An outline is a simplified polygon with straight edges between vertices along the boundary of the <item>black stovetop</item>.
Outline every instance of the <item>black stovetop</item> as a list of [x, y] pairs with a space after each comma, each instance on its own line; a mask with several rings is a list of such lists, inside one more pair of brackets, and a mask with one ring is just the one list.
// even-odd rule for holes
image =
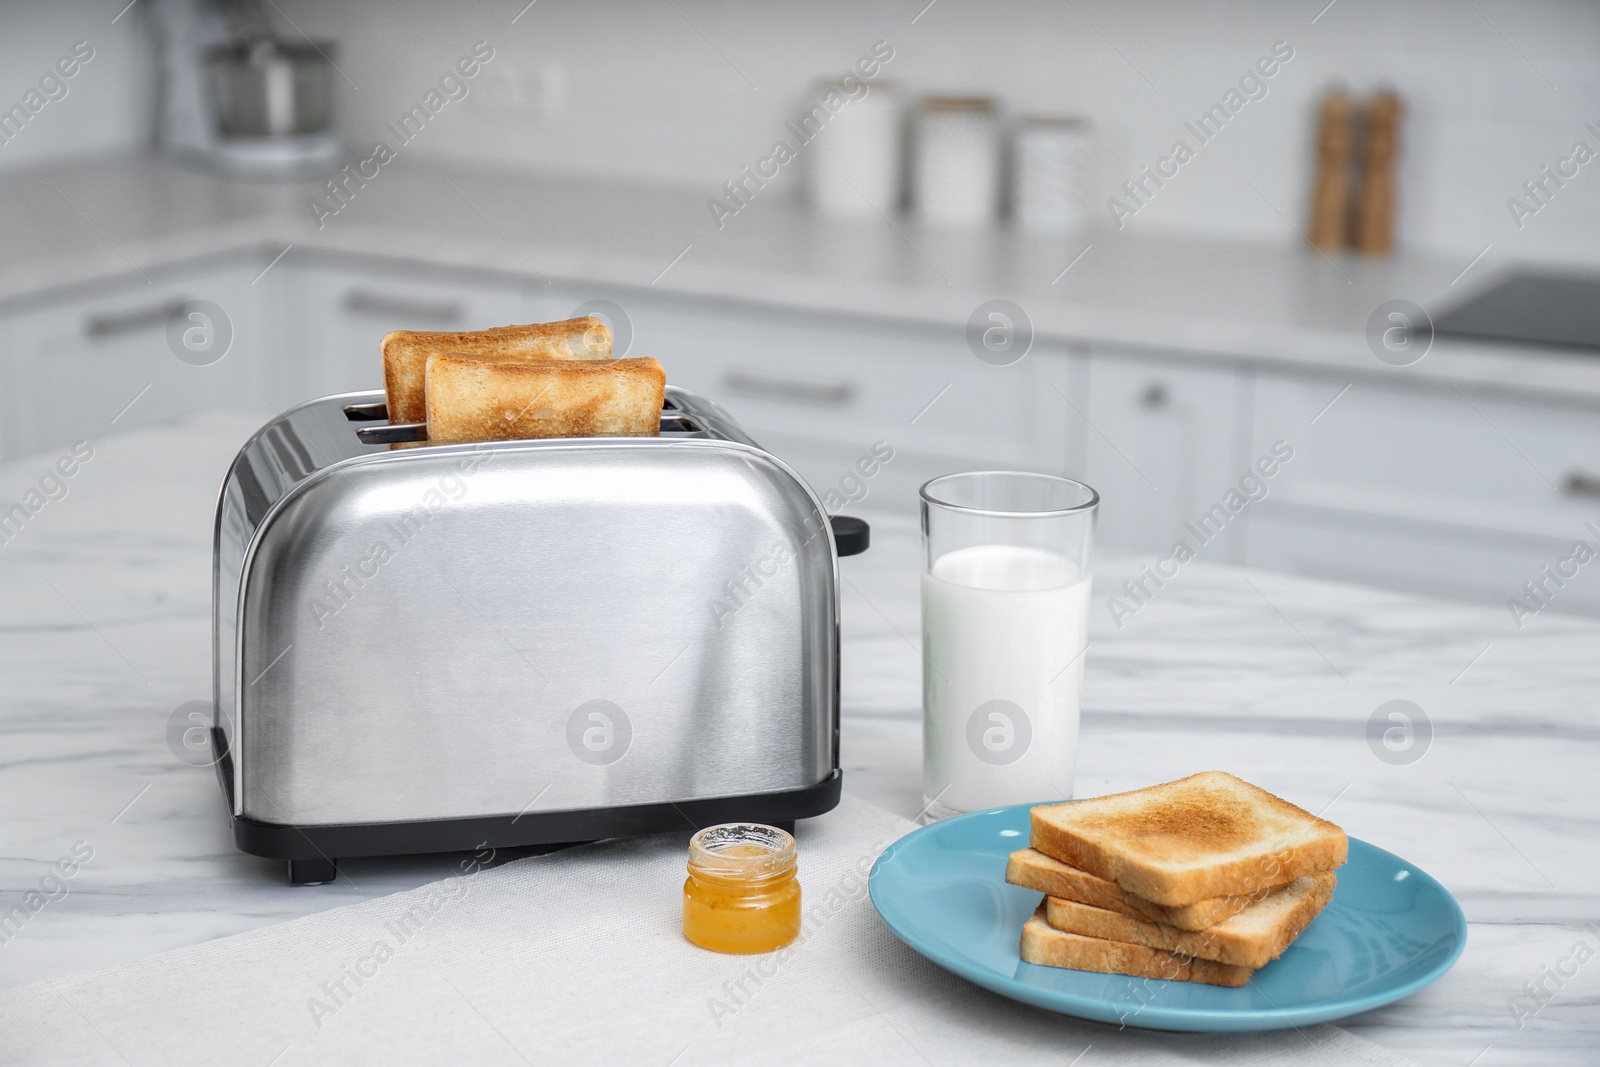
[[1578, 349], [1600, 350], [1600, 276], [1526, 272], [1516, 273], [1437, 318], [1434, 332], [1468, 338], [1542, 344]]

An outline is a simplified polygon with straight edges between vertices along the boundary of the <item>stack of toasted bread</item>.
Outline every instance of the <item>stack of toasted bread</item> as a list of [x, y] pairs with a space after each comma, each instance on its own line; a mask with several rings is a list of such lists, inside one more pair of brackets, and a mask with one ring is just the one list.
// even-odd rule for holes
[[1005, 880], [1047, 895], [1022, 929], [1021, 959], [1039, 965], [1236, 987], [1246, 984], [1256, 970], [1278, 957], [1327, 905], [1335, 886], [1334, 869], [1345, 862], [1349, 842], [1339, 827], [1225, 772], [1204, 772], [1170, 783], [1088, 800], [1035, 807], [1031, 812], [1031, 847], [1010, 855]]
[[530, 438], [589, 436], [652, 436], [658, 433], [666, 374], [654, 358], [612, 359], [612, 335], [603, 321], [593, 316], [551, 323], [509, 326], [473, 332], [391, 332], [381, 343], [390, 423], [427, 423], [429, 444]]

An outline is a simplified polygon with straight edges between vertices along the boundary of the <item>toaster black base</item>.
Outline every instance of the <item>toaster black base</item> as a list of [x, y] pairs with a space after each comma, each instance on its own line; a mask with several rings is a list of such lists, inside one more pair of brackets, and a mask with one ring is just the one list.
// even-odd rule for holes
[[302, 826], [268, 823], [232, 814], [232, 762], [224, 735], [213, 729], [213, 746], [221, 755], [216, 764], [238, 848], [247, 854], [288, 861], [290, 881], [305, 885], [333, 880], [338, 858], [468, 851], [479, 849], [569, 845], [615, 837], [694, 830], [724, 822], [745, 821], [792, 826], [794, 820], [822, 815], [839, 804], [843, 773], [836, 767], [830, 777], [815, 785], [787, 791], [636, 806], [413, 822]]

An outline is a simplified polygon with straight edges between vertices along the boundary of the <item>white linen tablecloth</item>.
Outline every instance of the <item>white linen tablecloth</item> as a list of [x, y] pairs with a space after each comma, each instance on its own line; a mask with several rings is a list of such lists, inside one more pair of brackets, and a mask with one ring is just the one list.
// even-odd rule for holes
[[1083, 1022], [1009, 1001], [948, 974], [903, 946], [877, 917], [866, 894], [866, 875], [877, 854], [914, 825], [848, 796], [835, 812], [801, 824], [799, 839], [805, 918], [802, 940], [787, 951], [756, 957], [720, 956], [688, 945], [679, 932], [687, 833], [611, 841], [501, 864], [462, 859], [460, 875], [420, 888], [98, 970], [33, 983], [0, 993], [0, 1062], [23, 1064], [382, 1064], [598, 1062], [673, 1065], [716, 1063], [939, 1065], [981, 1061], [998, 1064], [1402, 1064], [1402, 1058], [1330, 1025], [1238, 1037], [1162, 1034]]

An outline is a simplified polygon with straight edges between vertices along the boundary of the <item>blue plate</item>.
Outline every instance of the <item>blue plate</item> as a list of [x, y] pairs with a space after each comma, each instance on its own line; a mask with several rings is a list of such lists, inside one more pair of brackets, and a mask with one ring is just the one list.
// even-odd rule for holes
[[964, 815], [920, 828], [891, 845], [874, 864], [869, 881], [871, 899], [880, 916], [901, 940], [928, 959], [975, 983], [1016, 1000], [1085, 1019], [1152, 1029], [1186, 1031], [1259, 1031], [1331, 1021], [1382, 1006], [1412, 994], [1442, 976], [1463, 952], [1467, 922], [1457, 902], [1435, 879], [1392, 854], [1353, 838], [1331, 902], [1281, 957], [1258, 971], [1245, 987], [1229, 988], [1037, 966], [1019, 960], [1021, 925], [1040, 903], [1041, 894], [1004, 883], [1007, 856], [1029, 843], [1029, 804]]

